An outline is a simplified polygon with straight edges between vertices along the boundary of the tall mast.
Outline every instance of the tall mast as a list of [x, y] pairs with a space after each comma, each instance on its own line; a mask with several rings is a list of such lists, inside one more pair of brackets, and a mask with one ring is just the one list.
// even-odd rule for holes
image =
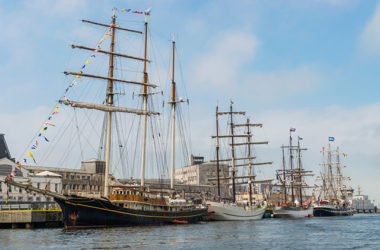
[[340, 160], [339, 147], [337, 147], [336, 152], [336, 172], [337, 178], [336, 176], [337, 186], [337, 195], [341, 196], [340, 197], [340, 198], [344, 198], [343, 196], [342, 179], [341, 168], [340, 164]]
[[[248, 172], [249, 170], [248, 175], [251, 176], [252, 174], [252, 168], [251, 155], [251, 151], [250, 147], [251, 143], [250, 128], [250, 121], [248, 117], [247, 119], [247, 132], [248, 138], [247, 136], [248, 156], [248, 168], [249, 166]], [[252, 204], [252, 181], [250, 177], [248, 181], [249, 193], [249, 205], [251, 208]]]
[[[106, 101], [108, 106], [113, 106], [113, 79], [112, 81], [114, 71], [113, 60], [114, 55], [112, 54], [114, 51], [115, 26], [116, 14], [116, 9], [113, 9], [112, 26], [112, 33], [110, 49], [111, 52], [109, 62], [109, 73], [108, 88], [106, 96]], [[108, 181], [109, 177], [110, 162], [111, 146], [111, 130], [112, 112], [109, 111], [107, 114], [107, 121], [106, 144], [106, 155], [104, 185], [104, 197], [108, 197], [109, 191], [109, 185]]]
[[284, 199], [285, 204], [287, 201], [287, 194], [286, 179], [286, 171], [285, 173], [286, 168], [284, 167], [286, 167], [285, 156], [284, 150], [284, 146], [282, 146], [283, 163], [283, 183]]
[[[146, 113], [143, 117], [143, 125], [142, 146], [142, 155], [141, 176], [141, 186], [144, 187], [145, 183], [145, 170], [146, 150], [146, 139], [147, 121], [147, 117]], [[147, 19], [147, 15], [145, 15], [145, 20], [144, 51], [144, 68], [143, 72], [144, 74], [144, 79], [143, 79], [145, 84], [148, 82], [148, 75], [146, 70], [147, 54], [147, 28], [148, 24]], [[148, 99], [147, 86], [145, 85], [143, 87], [143, 95], [142, 93], [143, 99], [143, 110], [147, 112], [147, 97]]]
[[175, 65], [175, 37], [173, 33], [172, 50], [172, 98], [171, 102], [172, 110], [172, 131], [171, 154], [171, 181], [170, 185], [171, 189], [174, 189], [174, 184], [175, 164], [175, 110], [176, 106], [175, 87], [174, 75]]
[[291, 130], [290, 132], [290, 141], [289, 146], [290, 160], [289, 160], [291, 172], [291, 194], [293, 205], [295, 200], [294, 193], [294, 181], [293, 164], [293, 158], [292, 141]]
[[232, 107], [232, 103], [231, 101], [230, 108], [230, 119], [231, 125], [230, 123], [231, 129], [231, 147], [232, 153], [231, 157], [232, 167], [232, 182], [233, 202], [235, 202], [236, 195], [235, 184], [235, 160], [234, 143], [234, 131], [233, 116]]
[[299, 186], [300, 202], [302, 208], [303, 197], [302, 196], [302, 172], [301, 172], [302, 170], [301, 155], [300, 140], [298, 136], [298, 165], [299, 174], [298, 172], [299, 177], [298, 175], [299, 181]]
[[220, 148], [219, 143], [219, 130], [218, 113], [218, 106], [216, 106], [216, 163], [217, 181], [218, 197], [219, 201], [221, 197], [220, 194], [220, 175], [219, 170], [220, 172], [219, 159], [219, 146]]
[[327, 188], [328, 194], [328, 199], [330, 200], [335, 198], [336, 194], [335, 195], [334, 184], [334, 178], [332, 166], [332, 161], [331, 146], [329, 142], [328, 147], [328, 190]]

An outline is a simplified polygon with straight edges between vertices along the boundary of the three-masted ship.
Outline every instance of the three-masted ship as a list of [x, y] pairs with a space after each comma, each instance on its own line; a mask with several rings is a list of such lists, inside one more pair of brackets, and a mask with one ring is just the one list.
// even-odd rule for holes
[[[252, 123], [247, 119], [245, 123], [234, 123], [234, 116], [239, 115], [245, 115], [245, 112], [237, 111], [233, 111], [232, 102], [231, 102], [229, 111], [220, 112], [216, 106], [216, 135], [211, 137], [216, 140], [216, 165], [216, 178], [208, 180], [217, 181], [217, 188], [218, 192], [216, 200], [207, 200], [207, 205], [210, 213], [209, 220], [227, 220], [231, 221], [244, 220], [255, 220], [262, 219], [265, 212], [266, 206], [263, 201], [252, 200], [253, 189], [255, 184], [264, 183], [269, 183], [273, 180], [257, 180], [254, 171], [254, 166], [270, 164], [274, 162], [254, 162], [255, 157], [251, 151], [251, 146], [259, 144], [268, 144], [268, 141], [252, 141], [253, 136], [250, 129], [252, 127], [262, 127], [262, 124]], [[229, 146], [231, 149], [231, 158], [225, 159], [220, 159], [220, 139], [229, 139]], [[229, 115], [228, 126], [230, 130], [228, 135], [219, 135], [219, 117], [224, 115]], [[248, 204], [244, 204], [244, 200], [237, 200], [237, 193], [236, 188], [239, 184], [240, 187], [245, 186], [248, 194]], [[230, 169], [230, 176], [226, 177], [220, 177], [220, 162], [227, 162]], [[221, 197], [221, 181], [228, 180], [227, 194], [232, 191], [231, 197]], [[243, 157], [237, 157], [235, 147], [246, 146], [246, 148], [247, 155]], [[245, 133], [241, 134], [236, 134], [235, 129], [239, 127], [245, 129]], [[248, 170], [246, 175], [238, 175], [239, 172], [243, 174], [243, 171], [237, 171], [238, 168], [244, 168]], [[239, 138], [245, 140], [239, 142]]]
[[[160, 114], [156, 112], [147, 110], [148, 104], [148, 97], [153, 93], [148, 90], [157, 86], [148, 82], [147, 63], [151, 61], [147, 60], [147, 32], [148, 28], [147, 15], [145, 15], [144, 32], [120, 27], [116, 22], [116, 12], [114, 8], [111, 25], [84, 20], [84, 22], [93, 24], [110, 29], [111, 42], [109, 51], [75, 45], [71, 47], [94, 51], [109, 55], [108, 76], [91, 75], [80, 72], [64, 72], [64, 74], [104, 80], [108, 82], [105, 104], [88, 103], [64, 99], [59, 100], [60, 103], [76, 108], [92, 109], [105, 112], [107, 116], [105, 155], [105, 174], [103, 186], [104, 194], [100, 197], [87, 197], [71, 195], [62, 195], [38, 189], [29, 185], [16, 183], [9, 179], [10, 184], [52, 196], [62, 209], [65, 228], [109, 227], [117, 226], [189, 223], [199, 222], [207, 212], [207, 207], [186, 200], [182, 197], [178, 197], [174, 189], [174, 159], [175, 148], [174, 141], [175, 131], [175, 108], [176, 104], [183, 101], [176, 99], [175, 94], [174, 67], [174, 50], [175, 43], [173, 38], [173, 50], [172, 97], [170, 104], [172, 105], [172, 150], [171, 179], [170, 188], [157, 188], [145, 184], [145, 173], [147, 117]], [[141, 181], [140, 185], [125, 185], [111, 186], [109, 182], [109, 176], [111, 161], [112, 115], [116, 112], [120, 112], [142, 116], [142, 146]], [[144, 58], [131, 56], [115, 52], [115, 30], [144, 34]], [[137, 96], [143, 97], [143, 110], [134, 109], [117, 106], [114, 102], [114, 82], [120, 82], [126, 84], [141, 85], [143, 92]], [[114, 57], [126, 58], [143, 62], [143, 82], [114, 78]]]
[[[282, 202], [273, 208], [273, 215], [277, 218], [302, 218], [314, 215], [313, 214], [313, 208], [310, 201], [307, 201], [305, 189], [311, 187], [306, 184], [305, 179], [306, 176], [312, 176], [312, 171], [306, 170], [303, 167], [301, 153], [307, 148], [301, 148], [300, 141], [303, 138], [298, 137], [297, 145], [293, 145], [292, 140], [292, 133], [296, 129], [290, 128], [289, 145], [285, 145], [281, 146], [282, 152], [282, 156], [283, 168], [276, 171], [277, 179], [279, 182], [279, 186], [282, 191]], [[289, 159], [287, 165], [285, 154], [287, 150], [289, 153]]]
[[[322, 168], [321, 174], [319, 177], [321, 184], [318, 191], [318, 201], [314, 208], [314, 216], [322, 217], [323, 216], [346, 216], [353, 215], [355, 212], [353, 208], [351, 208], [349, 203], [347, 199], [349, 188], [343, 182], [349, 178], [342, 175], [342, 167], [340, 161], [340, 157], [339, 146], [335, 149], [331, 149], [331, 144], [329, 143], [326, 151], [324, 146], [322, 152], [323, 162], [320, 164]], [[333, 138], [331, 141], [335, 140]]]

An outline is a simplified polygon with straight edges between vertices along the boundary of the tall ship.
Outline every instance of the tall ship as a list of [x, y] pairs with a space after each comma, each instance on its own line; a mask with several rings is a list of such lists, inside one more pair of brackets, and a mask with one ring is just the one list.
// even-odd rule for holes
[[[268, 144], [268, 141], [252, 141], [253, 135], [251, 131], [251, 127], [262, 127], [262, 124], [256, 123], [251, 123], [249, 117], [242, 123], [235, 123], [234, 116], [244, 116], [246, 112], [236, 111], [233, 110], [233, 103], [231, 102], [229, 111], [223, 112], [219, 111], [218, 106], [216, 108], [216, 135], [211, 137], [216, 140], [216, 174], [216, 178], [211, 180], [217, 181], [217, 188], [218, 192], [216, 200], [207, 200], [207, 205], [210, 213], [209, 220], [228, 221], [251, 220], [257, 220], [262, 219], [265, 212], [266, 206], [263, 201], [253, 200], [252, 197], [253, 191], [257, 184], [264, 183], [269, 183], [273, 180], [260, 180], [256, 179], [256, 175], [254, 170], [254, 166], [271, 164], [274, 162], [255, 162], [256, 157], [252, 153], [252, 145]], [[220, 159], [220, 139], [228, 139], [225, 149], [230, 152], [230, 158]], [[228, 132], [224, 135], [219, 134], [219, 117], [228, 116], [227, 128]], [[226, 177], [220, 177], [220, 162], [227, 163], [230, 169], [230, 175]], [[228, 185], [226, 193], [227, 197], [221, 197], [221, 180], [228, 180]], [[240, 191], [245, 190], [248, 195], [248, 201], [241, 198], [237, 200], [237, 186]], [[237, 147], [245, 147], [246, 154], [239, 156], [236, 151]], [[236, 133], [239, 128], [240, 134]]]
[[[346, 157], [346, 154], [341, 154], [338, 146], [333, 150], [330, 143], [329, 143], [327, 149], [323, 146], [322, 154], [321, 173], [319, 177], [321, 184], [316, 191], [318, 195], [318, 202], [314, 208], [314, 216], [322, 217], [323, 216], [349, 216], [354, 214], [355, 210], [350, 205], [348, 199], [348, 193], [351, 189], [345, 183], [350, 177], [343, 176], [341, 163], [340, 160], [342, 155]], [[330, 137], [328, 141], [335, 142], [335, 137]]]
[[[312, 171], [304, 169], [302, 161], [302, 151], [306, 150], [306, 148], [301, 148], [300, 141], [304, 139], [298, 136], [296, 145], [293, 145], [293, 140], [292, 133], [295, 132], [295, 128], [290, 128], [289, 137], [289, 145], [281, 145], [282, 153], [282, 169], [276, 170], [276, 177], [278, 181], [278, 185], [282, 191], [281, 192], [283, 197], [281, 203], [273, 208], [273, 215], [277, 218], [301, 218], [308, 217], [313, 215], [313, 207], [311, 206], [310, 197], [306, 197], [306, 190], [312, 187], [307, 185], [306, 180], [306, 176], [312, 176]], [[286, 161], [286, 153], [288, 153], [288, 161]]]
[[[61, 98], [58, 102], [73, 108], [90, 109], [104, 112], [106, 128], [104, 153], [105, 151], [105, 175], [103, 185], [103, 193], [101, 197], [90, 197], [58, 194], [36, 188], [26, 183], [15, 183], [12, 179], [8, 180], [9, 184], [21, 187], [35, 192], [39, 192], [52, 196], [62, 209], [65, 228], [111, 227], [116, 226], [147, 225], [181, 223], [191, 223], [198, 222], [207, 212], [207, 207], [188, 200], [176, 193], [174, 185], [175, 151], [175, 119], [176, 105], [183, 101], [176, 98], [176, 84], [174, 78], [175, 41], [173, 36], [172, 72], [171, 87], [172, 96], [169, 102], [172, 111], [171, 118], [172, 129], [171, 134], [171, 170], [170, 187], [156, 187], [145, 183], [145, 170], [147, 151], [147, 119], [158, 115], [158, 112], [148, 110], [149, 98], [155, 94], [152, 90], [156, 85], [151, 83], [148, 79], [147, 64], [151, 61], [147, 58], [148, 24], [147, 17], [150, 11], [133, 13], [145, 14], [144, 32], [121, 27], [116, 21], [116, 9], [114, 9], [111, 24], [105, 24], [84, 20], [82, 21], [107, 29], [106, 36], [110, 38], [110, 51], [101, 50], [99, 46], [95, 48], [73, 45], [72, 47], [91, 51], [91, 58], [95, 53], [108, 55], [108, 76], [85, 74], [82, 70], [78, 72], [63, 72], [67, 75], [72, 75], [78, 79], [85, 78], [104, 80], [107, 84], [104, 104], [89, 103]], [[116, 114], [122, 113], [130, 114], [139, 117], [142, 122], [141, 135], [142, 146], [141, 155], [141, 176], [140, 183], [127, 185], [119, 183], [110, 183], [110, 170], [112, 165], [111, 150], [113, 128], [118, 127], [112, 122], [116, 120]], [[129, 32], [144, 35], [144, 44], [143, 57], [131, 56], [117, 52], [114, 48], [119, 48], [115, 41], [116, 32]], [[114, 68], [120, 65], [115, 61], [115, 57], [138, 61], [143, 64], [143, 81], [126, 80], [114, 77]], [[143, 109], [128, 108], [120, 106], [118, 97], [123, 94], [116, 91], [120, 89], [117, 84], [141, 86], [141, 93], [133, 95], [141, 97]]]

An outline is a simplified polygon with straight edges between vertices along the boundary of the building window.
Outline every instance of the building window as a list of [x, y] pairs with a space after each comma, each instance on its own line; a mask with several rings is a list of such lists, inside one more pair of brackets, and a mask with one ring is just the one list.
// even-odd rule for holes
[[37, 183], [37, 187], [39, 190], [40, 187], [40, 183]]

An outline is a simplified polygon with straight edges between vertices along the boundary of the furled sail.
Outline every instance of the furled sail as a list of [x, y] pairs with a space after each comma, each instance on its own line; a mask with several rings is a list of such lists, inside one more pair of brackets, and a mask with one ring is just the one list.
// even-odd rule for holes
[[63, 103], [64, 104], [75, 108], [79, 108], [94, 109], [107, 112], [119, 112], [132, 113], [140, 115], [158, 115], [161, 113], [157, 112], [140, 110], [136, 109], [132, 109], [121, 107], [110, 106], [106, 105], [96, 104], [81, 102], [65, 100], [59, 100], [59, 103]]

